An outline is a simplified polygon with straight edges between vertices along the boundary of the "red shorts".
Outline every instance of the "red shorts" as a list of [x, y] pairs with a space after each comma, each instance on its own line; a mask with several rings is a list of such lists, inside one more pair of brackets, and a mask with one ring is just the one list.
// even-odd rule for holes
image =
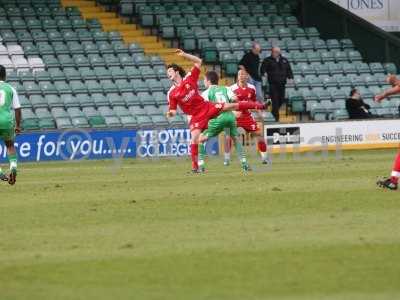
[[237, 119], [237, 125], [238, 129], [239, 127], [243, 128], [246, 132], [257, 132], [259, 129], [258, 125], [254, 118], [251, 116], [241, 117]]
[[218, 103], [206, 102], [206, 104], [196, 115], [192, 115], [191, 119], [189, 123], [190, 128], [190, 132], [196, 129], [204, 130], [207, 129], [209, 120], [214, 118], [218, 116], [222, 111], [224, 107], [224, 103]]

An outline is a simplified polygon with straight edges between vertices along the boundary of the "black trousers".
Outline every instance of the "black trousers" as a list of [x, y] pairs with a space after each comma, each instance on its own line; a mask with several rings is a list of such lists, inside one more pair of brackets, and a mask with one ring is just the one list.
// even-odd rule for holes
[[279, 121], [279, 110], [281, 106], [285, 101], [285, 83], [270, 83], [269, 86], [269, 93], [271, 98], [272, 104], [272, 113], [276, 120], [277, 121]]

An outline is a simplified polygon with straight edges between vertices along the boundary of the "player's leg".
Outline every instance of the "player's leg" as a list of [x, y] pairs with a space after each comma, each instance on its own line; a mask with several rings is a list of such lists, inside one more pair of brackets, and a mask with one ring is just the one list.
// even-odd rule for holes
[[10, 166], [10, 172], [8, 180], [9, 184], [14, 185], [16, 181], [17, 171], [17, 158], [16, 151], [14, 145], [14, 140], [7, 140], [6, 139], [5, 144], [7, 148], [7, 153]]
[[378, 186], [385, 188], [391, 189], [392, 190], [396, 190], [398, 189], [398, 185], [400, 174], [400, 151], [399, 151], [396, 156], [393, 166], [391, 176], [392, 177], [381, 180], [380, 180], [377, 182]]
[[229, 128], [225, 128], [224, 131], [224, 164], [225, 166], [229, 166], [230, 162], [230, 158], [232, 146], [232, 139], [230, 134], [230, 130]]
[[257, 140], [257, 148], [261, 156], [262, 163], [265, 164], [269, 164], [270, 161], [269, 160], [267, 150], [267, 145], [263, 136], [261, 132], [259, 130], [255, 132], [254, 131], [253, 135]]
[[199, 140], [201, 132], [201, 129], [198, 129], [196, 128], [191, 131], [191, 143], [190, 148], [191, 152], [192, 168], [192, 172], [198, 172], [198, 148]]
[[205, 160], [204, 160], [206, 152], [205, 143], [209, 139], [217, 136], [224, 130], [226, 122], [230, 119], [229, 118], [226, 114], [222, 114], [215, 118], [211, 119], [208, 123], [208, 128], [200, 135], [199, 140], [199, 169], [201, 172], [205, 172]]
[[259, 103], [260, 102], [246, 101], [239, 101], [241, 102], [233, 103], [225, 103], [222, 109], [224, 111], [239, 111], [243, 110], [256, 109], [263, 110], [266, 108], [265, 104]]
[[248, 164], [245, 152], [242, 146], [242, 144], [239, 138], [239, 134], [236, 122], [236, 116], [232, 114], [229, 119], [229, 122], [227, 122], [229, 133], [232, 140], [235, 146], [236, 151], [239, 159], [239, 161], [243, 169], [243, 170], [247, 171], [251, 170]]
[[199, 141], [199, 150], [198, 163], [199, 169], [201, 172], [205, 172], [205, 162], [206, 150], [205, 143], [207, 142], [209, 133], [208, 128], [207, 130], [200, 134]]

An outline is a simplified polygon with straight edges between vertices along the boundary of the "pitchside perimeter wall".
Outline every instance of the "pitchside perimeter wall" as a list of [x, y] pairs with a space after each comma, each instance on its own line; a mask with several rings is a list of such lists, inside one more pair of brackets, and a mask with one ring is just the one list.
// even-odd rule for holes
[[[16, 142], [16, 148], [20, 161], [43, 161], [62, 160], [73, 161], [85, 159], [119, 159], [125, 157], [135, 158], [174, 157], [186, 156], [189, 154], [190, 134], [188, 129], [170, 129], [161, 129], [137, 130], [132, 129], [110, 130], [89, 130], [75, 129], [64, 131], [25, 133], [18, 136]], [[397, 148], [400, 141], [400, 120], [366, 120], [364, 121], [328, 122], [320, 123], [316, 122], [292, 124], [266, 124], [264, 133], [271, 151], [275, 153], [335, 150], [356, 149], [389, 148]], [[219, 144], [217, 139], [213, 139], [207, 143], [207, 151], [209, 155], [216, 155], [219, 151]], [[6, 162], [6, 149], [2, 142], [0, 148], [0, 162]]]

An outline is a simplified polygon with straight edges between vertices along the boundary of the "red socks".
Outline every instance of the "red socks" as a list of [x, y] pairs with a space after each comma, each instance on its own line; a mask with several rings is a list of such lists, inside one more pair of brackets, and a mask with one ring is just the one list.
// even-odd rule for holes
[[391, 181], [396, 184], [398, 184], [399, 179], [400, 175], [400, 152], [399, 152], [396, 157], [395, 160], [393, 167], [392, 173], [391, 176]]
[[267, 151], [267, 146], [265, 142], [266, 141], [258, 141], [258, 150], [262, 153], [263, 153]]
[[258, 102], [248, 101], [241, 101], [239, 102], [238, 103], [238, 110], [242, 110], [255, 109], [265, 109], [265, 105]]
[[192, 167], [193, 170], [197, 170], [198, 168], [198, 144], [191, 144], [190, 147], [191, 151]]

